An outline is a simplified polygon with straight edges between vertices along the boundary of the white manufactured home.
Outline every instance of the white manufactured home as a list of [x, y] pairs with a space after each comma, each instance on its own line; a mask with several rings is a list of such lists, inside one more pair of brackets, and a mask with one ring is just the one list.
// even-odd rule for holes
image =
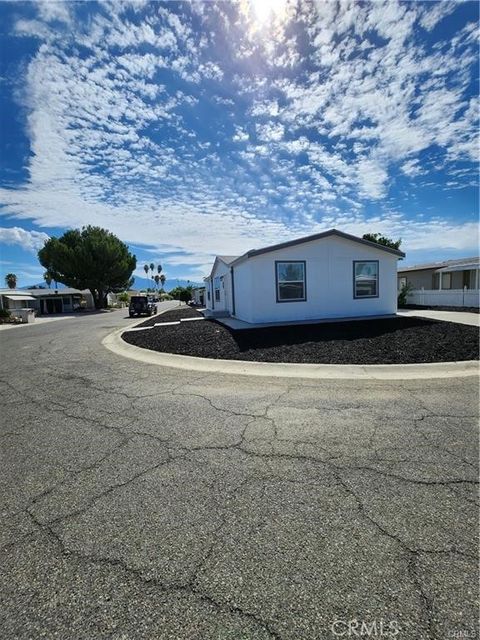
[[251, 324], [337, 318], [394, 315], [397, 310], [397, 261], [404, 256], [403, 252], [335, 230], [324, 232], [256, 250], [251, 250], [240, 256], [217, 256], [210, 274], [205, 280], [207, 313], [216, 317], [231, 316]]

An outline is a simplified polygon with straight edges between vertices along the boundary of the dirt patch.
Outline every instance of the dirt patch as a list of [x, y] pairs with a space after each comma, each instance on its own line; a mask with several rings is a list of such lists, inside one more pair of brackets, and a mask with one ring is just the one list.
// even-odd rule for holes
[[[389, 319], [303, 325], [242, 330], [234, 331], [213, 320], [198, 322], [187, 322], [172, 326], [156, 327], [146, 332], [126, 332], [122, 334], [123, 339], [130, 344], [156, 351], [217, 359], [274, 362], [344, 364], [396, 364], [461, 361], [478, 359], [478, 328], [465, 325], [414, 318], [398, 318]], [[172, 312], [164, 314], [165, 322], [167, 316]]]

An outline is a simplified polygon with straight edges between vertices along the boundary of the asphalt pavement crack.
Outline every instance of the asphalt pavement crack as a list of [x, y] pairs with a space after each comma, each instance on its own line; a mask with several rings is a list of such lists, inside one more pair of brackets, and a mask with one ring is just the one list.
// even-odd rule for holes
[[51, 524], [44, 524], [38, 521], [33, 514], [29, 514], [33, 521], [54, 543], [63, 557], [67, 559], [75, 558], [79, 561], [120, 569], [139, 583], [145, 585], [153, 585], [166, 594], [181, 593], [190, 595], [202, 602], [209, 604], [217, 610], [239, 616], [259, 626], [262, 630], [266, 631], [273, 640], [282, 640], [281, 635], [274, 630], [271, 622], [263, 619], [257, 615], [236, 605], [220, 601], [205, 593], [196, 586], [189, 583], [182, 585], [176, 585], [166, 584], [156, 578], [146, 578], [143, 574], [141, 569], [135, 569], [122, 560], [97, 556], [83, 553], [68, 548], [59, 534], [52, 528]]

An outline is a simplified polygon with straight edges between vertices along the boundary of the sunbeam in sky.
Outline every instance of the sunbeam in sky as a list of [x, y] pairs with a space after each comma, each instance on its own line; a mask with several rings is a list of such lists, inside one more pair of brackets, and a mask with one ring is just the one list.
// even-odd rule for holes
[[283, 18], [286, 12], [287, 0], [250, 0], [253, 10], [255, 20], [262, 25], [266, 24], [273, 20]]
[[42, 273], [35, 255], [44, 238], [87, 223], [105, 227], [130, 244], [141, 263], [160, 262], [168, 276], [200, 281], [217, 253], [229, 255], [335, 227], [356, 235], [371, 232], [402, 239], [407, 263], [472, 255], [478, 250], [478, 3], [472, 2], [273, 0], [170, 2], [60, 2], [40, 0], [34, 2], [0, 3], [3, 52], [0, 63], [2, 119], [0, 258], [6, 272], [16, 268], [21, 285], [37, 281]]

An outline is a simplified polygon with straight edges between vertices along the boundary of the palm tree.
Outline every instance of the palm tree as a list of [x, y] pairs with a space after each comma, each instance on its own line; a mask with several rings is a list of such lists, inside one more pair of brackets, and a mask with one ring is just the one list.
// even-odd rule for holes
[[154, 277], [154, 279], [158, 290], [158, 286], [160, 281], [160, 277], [157, 273]]
[[160, 279], [161, 284], [162, 286], [162, 290], [163, 288], [166, 280], [166, 276], [163, 274], [161, 274], [159, 279]]
[[161, 274], [162, 270], [162, 265], [159, 264], [157, 267], [158, 274]]
[[145, 263], [144, 267], [143, 267], [147, 277], [148, 277], [149, 266], [146, 264]]
[[155, 266], [153, 262], [151, 263], [150, 263], [149, 267], [152, 275], [151, 276], [153, 280], [153, 273]]
[[43, 275], [43, 279], [44, 279], [49, 289], [51, 286], [51, 284], [53, 279], [49, 271], [46, 271]]
[[12, 273], [8, 273], [5, 277], [5, 282], [10, 289], [15, 289], [17, 284], [17, 278], [16, 274]]

